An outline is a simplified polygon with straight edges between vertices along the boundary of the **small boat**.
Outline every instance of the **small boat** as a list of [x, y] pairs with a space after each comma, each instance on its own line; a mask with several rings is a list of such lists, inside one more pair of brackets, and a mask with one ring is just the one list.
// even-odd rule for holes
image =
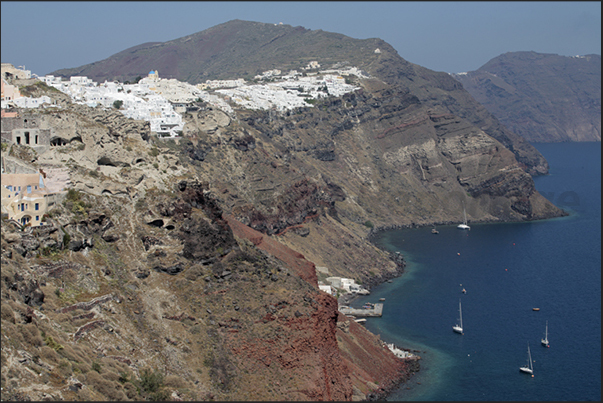
[[466, 211], [463, 202], [463, 209], [464, 219], [463, 223], [460, 224], [456, 227], [459, 229], [466, 230], [470, 230], [470, 228], [467, 224]]
[[380, 300], [381, 302], [386, 300], [384, 299], [386, 298], [379, 298], [379, 302]]
[[533, 368], [530, 350], [529, 346], [529, 342], [528, 344], [528, 358], [526, 366], [520, 367], [520, 371], [526, 373], [531, 374], [533, 378]]
[[546, 347], [551, 347], [549, 346], [548, 335], [548, 321], [546, 321], [545, 331], [545, 335], [544, 339], [541, 339], [541, 344]]
[[453, 327], [453, 331], [457, 333], [464, 334], [463, 332], [462, 315], [461, 305], [461, 301], [459, 298], [459, 324], [457, 324], [454, 326]]
[[464, 287], [461, 292], [464, 294], [466, 294], [466, 291]]
[[538, 311], [541, 309], [536, 307], [531, 309], [534, 311]]
[[431, 233], [434, 234], [439, 234], [439, 232], [435, 227], [434, 225], [434, 228], [431, 229]]

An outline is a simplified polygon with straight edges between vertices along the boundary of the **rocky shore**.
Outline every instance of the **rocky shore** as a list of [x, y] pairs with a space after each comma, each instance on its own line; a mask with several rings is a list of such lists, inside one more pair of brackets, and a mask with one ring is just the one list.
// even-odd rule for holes
[[[404, 360], [406, 364], [400, 371], [398, 378], [393, 382], [388, 385], [383, 385], [372, 393], [366, 395], [366, 401], [382, 401], [401, 385], [410, 380], [414, 373], [419, 372], [420, 368], [420, 356]], [[399, 252], [389, 252], [392, 260], [396, 265], [396, 270], [391, 272], [386, 272], [379, 276], [372, 277], [365, 282], [365, 287], [370, 290], [380, 285], [389, 280], [402, 276], [405, 270], [406, 264], [404, 260], [404, 256]], [[339, 305], [350, 305], [358, 298], [358, 294], [344, 294], [339, 297], [338, 302]], [[383, 249], [380, 246], [375, 244], [378, 248]], [[411, 351], [416, 353], [420, 351]]]

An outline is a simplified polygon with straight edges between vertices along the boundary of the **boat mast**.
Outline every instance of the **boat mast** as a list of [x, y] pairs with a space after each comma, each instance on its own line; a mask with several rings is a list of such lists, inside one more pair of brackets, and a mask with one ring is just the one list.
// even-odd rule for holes
[[466, 215], [466, 211], [464, 205], [463, 205], [464, 221], [465, 226], [467, 223]]

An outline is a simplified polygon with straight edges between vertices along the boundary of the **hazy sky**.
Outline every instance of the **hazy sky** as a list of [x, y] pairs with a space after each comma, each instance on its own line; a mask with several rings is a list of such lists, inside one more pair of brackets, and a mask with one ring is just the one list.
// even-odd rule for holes
[[234, 19], [271, 23], [280, 23], [339, 33], [358, 39], [378, 37], [391, 44], [404, 59], [434, 70], [453, 73], [475, 70], [497, 55], [513, 51], [531, 51], [569, 56], [601, 53], [601, 2], [319, 2], [53, 2], [1, 1], [1, 61], [24, 67], [41, 76], [61, 68], [76, 67], [104, 59], [127, 48], [147, 42], [162, 42], [186, 36]]

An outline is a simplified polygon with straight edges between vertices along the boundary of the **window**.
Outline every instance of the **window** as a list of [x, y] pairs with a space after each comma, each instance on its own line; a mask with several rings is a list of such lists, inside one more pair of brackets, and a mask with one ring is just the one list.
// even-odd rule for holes
[[31, 185], [27, 185], [27, 193], [31, 193], [32, 190]]
[[7, 188], [10, 192], [11, 191], [14, 189], [12, 189], [12, 185], [8, 185]]
[[39, 217], [40, 216], [36, 215], [36, 221], [39, 221]]
[[39, 210], [39, 203], [35, 203], [35, 209], [36, 211]]

